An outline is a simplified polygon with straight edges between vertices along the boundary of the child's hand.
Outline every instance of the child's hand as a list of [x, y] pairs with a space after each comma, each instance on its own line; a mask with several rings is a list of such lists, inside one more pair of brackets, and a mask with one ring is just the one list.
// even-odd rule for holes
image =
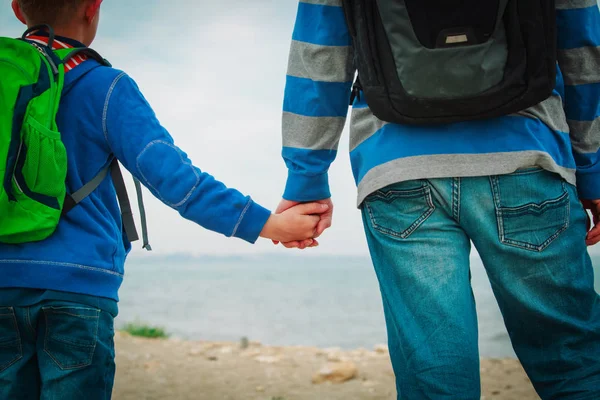
[[301, 241], [313, 238], [316, 234], [317, 226], [320, 220], [319, 215], [328, 211], [329, 207], [327, 204], [311, 203], [297, 205], [287, 210], [283, 213], [271, 216], [265, 225], [261, 234], [262, 237], [285, 243], [293, 241]]

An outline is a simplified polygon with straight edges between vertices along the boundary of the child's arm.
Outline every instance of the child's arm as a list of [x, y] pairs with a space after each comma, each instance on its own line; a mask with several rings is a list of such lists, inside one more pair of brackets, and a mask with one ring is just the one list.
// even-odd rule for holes
[[185, 153], [176, 146], [171, 136], [160, 124], [151, 108], [132, 79], [125, 74], [121, 74], [113, 83], [113, 88], [106, 101], [103, 124], [104, 134], [109, 147], [118, 160], [160, 200], [177, 211], [185, 218], [195, 222], [207, 229], [254, 243], [260, 235], [267, 238], [286, 241], [313, 238], [317, 218], [305, 214], [318, 213], [313, 207], [295, 211], [283, 216], [272, 216], [270, 211], [254, 202], [234, 189], [230, 189], [207, 173], [194, 166]]

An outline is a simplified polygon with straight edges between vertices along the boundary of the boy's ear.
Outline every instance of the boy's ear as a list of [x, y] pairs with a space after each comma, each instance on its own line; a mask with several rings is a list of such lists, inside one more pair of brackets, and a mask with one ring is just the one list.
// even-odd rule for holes
[[85, 16], [88, 23], [91, 23], [97, 15], [99, 11], [100, 7], [101, 4], [103, 0], [93, 0], [89, 2], [87, 7], [85, 11]]
[[24, 15], [17, 0], [12, 0], [12, 8], [15, 15], [19, 21], [26, 25], [27, 23]]

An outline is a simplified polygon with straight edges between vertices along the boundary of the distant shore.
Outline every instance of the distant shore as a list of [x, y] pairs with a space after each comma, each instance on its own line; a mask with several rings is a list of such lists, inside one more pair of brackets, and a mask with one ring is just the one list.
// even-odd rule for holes
[[[156, 399], [187, 400], [395, 400], [394, 378], [386, 346], [381, 345], [371, 349], [344, 350], [336, 349], [321, 349], [314, 347], [282, 347], [264, 346], [256, 342], [228, 343], [183, 341], [176, 339], [144, 339], [117, 332], [115, 340], [117, 351], [117, 374], [114, 393], [114, 400], [152, 400]], [[506, 400], [510, 399], [539, 400], [517, 360], [505, 359], [501, 360], [482, 360], [482, 399]]]

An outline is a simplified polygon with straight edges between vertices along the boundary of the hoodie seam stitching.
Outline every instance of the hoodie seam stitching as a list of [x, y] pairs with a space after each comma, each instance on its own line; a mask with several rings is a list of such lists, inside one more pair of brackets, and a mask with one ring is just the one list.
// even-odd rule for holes
[[236, 224], [232, 233], [232, 237], [236, 235], [241, 224], [245, 216], [253, 202], [252, 200], [249, 200], [246, 206], [242, 212], [238, 220], [237, 224]]
[[0, 260], [0, 264], [28, 264], [41, 265], [62, 266], [71, 268], [75, 268], [98, 272], [116, 276], [123, 277], [123, 274], [118, 273], [111, 270], [79, 264], [47, 261], [25, 260]]
[[125, 72], [121, 72], [113, 81], [108, 91], [105, 101], [102, 120], [103, 132], [107, 144], [109, 144], [108, 136], [107, 119], [108, 109], [111, 97], [114, 90], [116, 86], [120, 80], [122, 78], [126, 75]]
[[[156, 194], [159, 199], [169, 206], [173, 208], [177, 208], [185, 204], [189, 199], [197, 188], [199, 184], [200, 180], [200, 176], [190, 163], [186, 163], [177, 147], [170, 143], [163, 140], [155, 140], [146, 145], [146, 146], [138, 155], [136, 159], [136, 167], [141, 176], [146, 184], [151, 187]], [[196, 182], [190, 190], [186, 195], [180, 202], [176, 203], [172, 203], [164, 199], [160, 193], [149, 181], [145, 175], [140, 167], [140, 159], [142, 156], [148, 149], [157, 144], [162, 144], [167, 146], [177, 151], [178, 154], [182, 163], [190, 167], [194, 173], [196, 177]]]

